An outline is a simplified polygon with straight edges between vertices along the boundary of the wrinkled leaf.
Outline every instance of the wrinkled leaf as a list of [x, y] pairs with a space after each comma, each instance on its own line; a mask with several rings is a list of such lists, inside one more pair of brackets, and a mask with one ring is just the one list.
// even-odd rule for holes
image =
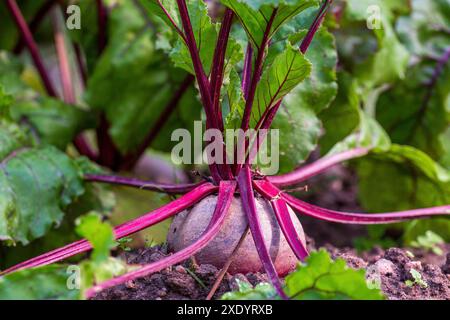
[[298, 49], [291, 46], [288, 46], [285, 51], [279, 54], [274, 60], [271, 66], [266, 69], [262, 75], [257, 87], [252, 112], [253, 121], [256, 123], [267, 110], [274, 107], [282, 98], [294, 89], [297, 85], [303, 81], [309, 76], [312, 67], [310, 62], [305, 57]]
[[79, 170], [75, 162], [63, 153], [51, 146], [39, 148], [29, 149], [18, 149], [2, 160], [0, 164], [0, 240], [6, 240], [10, 243], [19, 242], [26, 244], [35, 239], [43, 236], [54, 226], [60, 224], [64, 216], [64, 209], [85, 192]]
[[[234, 11], [246, 32], [249, 39], [255, 48], [259, 49], [266, 31], [269, 40], [280, 28], [280, 27], [298, 14], [307, 9], [318, 4], [318, 1], [314, 0], [300, 0], [278, 1], [256, 1], [248, 2], [240, 0], [222, 0], [221, 2], [226, 6], [230, 8]], [[272, 21], [270, 29], [268, 30], [268, 24], [271, 19], [272, 16]], [[275, 6], [277, 11], [275, 13], [274, 11]]]

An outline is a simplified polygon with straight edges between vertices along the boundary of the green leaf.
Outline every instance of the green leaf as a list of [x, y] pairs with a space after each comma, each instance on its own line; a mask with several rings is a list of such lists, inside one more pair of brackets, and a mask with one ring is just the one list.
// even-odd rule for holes
[[297, 104], [296, 99], [297, 95], [295, 93], [287, 96], [276, 116], [272, 125], [271, 129], [279, 129], [279, 134], [280, 162], [279, 169], [280, 173], [289, 172], [302, 163], [317, 146], [318, 139], [321, 133], [321, 123], [314, 111], [306, 106]]
[[448, 0], [413, 0], [410, 5], [412, 10], [410, 15], [400, 17], [397, 22], [396, 28], [399, 38], [402, 42], [416, 57], [420, 59], [432, 56], [438, 57], [444, 49], [450, 46], [450, 38], [448, 35], [448, 25], [450, 25], [450, 15], [448, 11]]
[[367, 114], [360, 110], [359, 113], [359, 123], [355, 130], [351, 134], [341, 141], [334, 145], [332, 149], [327, 154], [329, 155], [360, 147], [371, 149], [374, 151], [384, 151], [389, 149], [391, 145], [391, 142], [389, 137], [377, 121], [367, 115]]
[[347, 267], [343, 259], [332, 260], [327, 252], [323, 249], [317, 252], [313, 252], [307, 259], [306, 264], [302, 264], [297, 267], [297, 270], [286, 277], [286, 291], [289, 296], [299, 300], [322, 299], [331, 299], [336, 300], [346, 299], [369, 300], [381, 300], [383, 297], [379, 289], [370, 289], [367, 285], [365, 277], [365, 271], [352, 269]]
[[[171, 99], [175, 90], [179, 86], [186, 74], [169, 66], [165, 54], [155, 48], [154, 33], [148, 26], [140, 11], [135, 8], [132, 1], [125, 1], [110, 11], [110, 40], [89, 81], [86, 96], [87, 103], [92, 107], [105, 112], [110, 125], [110, 134], [115, 144], [122, 153], [133, 151], [142, 143], [149, 131]], [[200, 118], [200, 107], [193, 90], [188, 90], [179, 104], [178, 108], [160, 134], [164, 136], [165, 130], [184, 127], [187, 122], [192, 126], [192, 120]], [[170, 149], [170, 141], [165, 136], [158, 148]]]
[[[272, 129], [280, 129], [280, 172], [288, 172], [307, 159], [309, 155], [317, 146], [318, 139], [322, 132], [322, 126], [317, 114], [328, 107], [337, 94], [336, 69], [337, 58], [334, 37], [322, 27], [317, 33], [306, 55], [312, 66], [312, 70], [310, 76], [297, 86], [285, 97], [283, 104], [272, 125]], [[283, 27], [283, 33], [292, 34], [292, 29], [305, 23], [304, 13]], [[282, 50], [283, 40], [269, 49], [269, 55], [276, 56], [274, 52]], [[306, 35], [304, 30], [289, 39], [293, 44], [298, 42]], [[285, 36], [281, 31], [273, 40]], [[316, 11], [310, 9], [307, 11]]]
[[76, 230], [79, 235], [88, 239], [94, 249], [90, 260], [83, 261], [79, 264], [81, 277], [80, 282], [80, 294], [83, 299], [86, 291], [86, 290], [95, 285], [102, 282], [125, 273], [132, 270], [134, 268], [129, 266], [123, 261], [116, 258], [110, 257], [110, 250], [117, 246], [112, 226], [107, 222], [102, 222], [100, 214], [92, 212], [77, 220], [77, 225]]
[[443, 253], [442, 249], [437, 245], [439, 245], [445, 243], [443, 239], [438, 235], [432, 231], [429, 230], [423, 235], [418, 236], [416, 240], [413, 240], [410, 245], [416, 248], [422, 248], [430, 251], [438, 255], [442, 255]]
[[148, 15], [156, 15], [166, 23], [166, 25], [175, 30], [174, 26], [169, 19], [164, 11], [158, 3], [160, 3], [164, 8], [170, 16], [177, 27], [182, 31], [182, 26], [179, 20], [178, 8], [176, 1], [170, 0], [138, 0], [141, 4], [147, 11]]
[[394, 81], [399, 78], [404, 78], [410, 56], [408, 51], [398, 39], [393, 26], [398, 13], [408, 13], [408, 4], [406, 0], [399, 1], [395, 0], [348, 0], [345, 10], [345, 16], [347, 20], [367, 23], [373, 13], [369, 10], [371, 6], [376, 6], [379, 10], [379, 22], [380, 28], [373, 29], [377, 42], [376, 52], [371, 54], [367, 60], [355, 66], [355, 74], [360, 80], [361, 84], [366, 90], [370, 90], [378, 86]]
[[95, 262], [100, 262], [106, 260], [109, 256], [110, 250], [116, 246], [116, 243], [113, 230], [111, 226], [106, 223], [102, 223], [101, 216], [98, 214], [92, 212], [78, 219], [76, 223], [77, 225], [76, 230], [79, 235], [86, 239], [92, 244], [93, 250], [91, 259]]
[[9, 121], [0, 118], [0, 159], [4, 159], [9, 155], [15, 150], [27, 144], [29, 139], [25, 133], [15, 124]]
[[289, 45], [288, 45], [286, 49], [275, 58], [273, 62], [263, 73], [257, 87], [252, 112], [252, 116], [253, 120], [256, 124], [266, 110], [273, 107], [286, 95], [293, 90], [296, 86], [307, 78], [310, 74], [312, 65], [299, 50]]
[[423, 152], [412, 147], [393, 144], [390, 149], [384, 152], [376, 152], [371, 156], [358, 161], [359, 191], [359, 197], [362, 204], [369, 212], [378, 212], [395, 211], [450, 204], [450, 174]]
[[75, 106], [66, 104], [58, 100], [44, 97], [37, 97], [39, 98], [27, 101], [20, 101], [13, 105], [11, 109], [12, 118], [17, 122], [22, 124], [27, 127], [36, 135], [36, 139], [41, 142], [56, 146], [61, 149], [65, 149], [68, 144], [72, 142], [77, 135], [84, 130], [95, 127], [95, 119], [93, 114], [79, 108]]
[[265, 300], [272, 299], [276, 296], [276, 292], [272, 286], [268, 283], [261, 283], [257, 284], [254, 288], [249, 284], [240, 280], [236, 279], [238, 286], [238, 291], [233, 291], [225, 293], [221, 298], [221, 300]]
[[411, 269], [410, 271], [411, 277], [412, 275], [413, 280], [406, 280], [405, 283], [408, 287], [413, 287], [411, 286], [417, 285], [421, 287], [422, 288], [427, 288], [428, 286], [427, 282], [426, 281], [422, 279], [422, 276], [420, 272], [414, 269]]
[[[206, 74], [210, 73], [212, 63], [217, 40], [217, 30], [208, 14], [208, 9], [203, 0], [189, 0], [187, 3], [188, 9], [193, 31], [195, 37], [200, 58]], [[188, 49], [184, 41], [178, 40], [176, 45], [170, 55], [175, 65], [193, 74], [195, 74], [192, 63], [191, 57]]]
[[336, 96], [337, 92], [336, 72], [337, 58], [337, 54], [333, 35], [324, 28], [321, 28], [316, 34], [306, 54], [306, 58], [312, 63], [312, 70], [310, 75], [299, 87], [295, 92], [298, 105], [306, 106], [317, 113], [327, 108]]
[[229, 78], [229, 82], [224, 84], [225, 89], [224, 100], [225, 103], [228, 108], [228, 112], [225, 118], [225, 129], [236, 129], [240, 128], [243, 114], [245, 106], [245, 99], [241, 88], [242, 86], [240, 77], [236, 70], [232, 68]]
[[415, 220], [410, 222], [406, 224], [402, 238], [404, 245], [412, 245], [413, 242], [417, 242], [420, 243], [419, 237], [423, 237], [430, 233], [431, 233], [442, 239], [445, 242], [450, 242], [450, 221], [444, 217], [442, 218], [436, 218], [420, 220]]
[[84, 189], [79, 169], [74, 161], [58, 150], [51, 146], [31, 149], [24, 148], [15, 150], [0, 161], [0, 240], [6, 240], [10, 243], [20, 242], [26, 244], [35, 239], [43, 236], [54, 226], [60, 224], [64, 216], [63, 210], [75, 200], [84, 193]]
[[328, 152], [335, 144], [341, 141], [351, 134], [358, 126], [360, 122], [360, 99], [357, 91], [358, 87], [356, 81], [352, 79], [350, 75], [344, 72], [340, 72], [338, 79], [338, 95], [329, 108], [321, 112], [319, 116], [323, 124], [325, 134], [321, 137], [320, 142], [321, 152], [324, 154]]
[[[346, 262], [342, 259], [332, 260], [329, 254], [325, 249], [318, 251], [312, 252], [304, 264], [299, 264], [296, 270], [290, 274], [285, 279], [285, 292], [291, 299], [300, 300], [341, 300], [345, 299], [366, 300], [382, 300], [384, 297], [379, 289], [373, 289], [369, 288], [365, 278], [365, 270], [361, 269], [357, 270], [347, 267]], [[260, 284], [253, 288], [248, 284], [242, 282], [238, 282], [239, 290], [235, 292], [230, 292], [225, 294], [221, 299], [228, 300], [251, 300], [262, 299], [264, 300], [278, 298], [274, 289], [271, 285], [264, 283]]]
[[276, 6], [277, 10], [272, 19], [273, 21], [270, 29], [267, 34], [269, 40], [280, 28], [280, 27], [298, 14], [305, 10], [318, 4], [318, 0], [298, 0], [276, 1], [251, 1], [251, 2], [239, 0], [222, 0], [221, 2], [226, 6], [233, 10], [241, 23], [254, 47], [259, 50], [270, 19]]
[[392, 87], [381, 95], [378, 102], [376, 112], [377, 118], [389, 134], [395, 143], [411, 145], [425, 152], [433, 158], [438, 160], [445, 155], [444, 145], [449, 142], [440, 138], [450, 126], [450, 68], [448, 64], [437, 77], [436, 70], [437, 62], [423, 62], [408, 69], [405, 80], [396, 82]]
[[23, 270], [0, 277], [0, 300], [73, 300], [79, 296], [78, 290], [69, 290], [67, 284], [70, 273], [67, 273], [67, 268], [59, 265], [51, 265], [48, 266], [32, 269]]

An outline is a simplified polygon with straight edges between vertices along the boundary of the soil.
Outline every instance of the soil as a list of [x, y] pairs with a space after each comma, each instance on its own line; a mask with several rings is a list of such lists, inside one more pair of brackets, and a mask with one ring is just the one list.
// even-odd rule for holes
[[[310, 250], [325, 247], [334, 258], [343, 258], [351, 268], [366, 268], [368, 279], [382, 283], [380, 287], [388, 300], [406, 300], [429, 299], [450, 300], [450, 244], [441, 244], [442, 256], [421, 249], [401, 248], [391, 248], [387, 250], [375, 248], [368, 252], [358, 253], [351, 247], [353, 239], [366, 235], [366, 227], [332, 224], [305, 217], [300, 217], [304, 229], [309, 237], [307, 242]], [[220, 270], [210, 264], [198, 265], [192, 259], [182, 264], [168, 268], [160, 272], [110, 289], [98, 294], [94, 299], [120, 300], [125, 299], [139, 300], [146, 299], [205, 299], [215, 281]], [[348, 211], [361, 211], [356, 199], [356, 178], [349, 170], [338, 166], [325, 175], [310, 181], [313, 188], [295, 195], [324, 207]], [[128, 263], [143, 264], [159, 260], [168, 254], [165, 247], [140, 248], [121, 254]], [[219, 298], [228, 291], [237, 289], [236, 279], [247, 282], [253, 285], [267, 281], [266, 275], [261, 273], [226, 275], [214, 297]], [[426, 285], [408, 284], [408, 280], [413, 281], [411, 269], [419, 272]]]

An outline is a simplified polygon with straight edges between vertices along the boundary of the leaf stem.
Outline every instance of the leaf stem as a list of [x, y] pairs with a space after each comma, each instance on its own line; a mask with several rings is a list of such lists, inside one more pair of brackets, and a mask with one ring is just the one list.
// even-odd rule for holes
[[185, 184], [160, 184], [149, 181], [145, 181], [133, 178], [118, 176], [104, 175], [88, 174], [83, 177], [85, 181], [119, 185], [127, 186], [141, 189], [170, 194], [184, 194], [191, 191], [195, 188], [204, 183], [204, 182], [199, 183]]
[[105, 48], [107, 44], [107, 22], [108, 16], [107, 11], [104, 5], [102, 0], [96, 0], [97, 9], [98, 29], [98, 49], [99, 55], [102, 53]]
[[[40, 25], [43, 20], [55, 4], [57, 0], [47, 0], [38, 10], [30, 22], [29, 25], [30, 32], [33, 34]], [[24, 37], [21, 35], [19, 40], [13, 50], [14, 53], [17, 54], [21, 53], [24, 48], [26, 44], [25, 45]]]
[[258, 189], [263, 189], [276, 194], [283, 199], [295, 210], [302, 214], [323, 220], [337, 223], [350, 224], [360, 224], [364, 225], [379, 224], [385, 224], [398, 223], [407, 220], [431, 217], [434, 216], [450, 216], [450, 205], [417, 209], [403, 211], [383, 213], [357, 213], [341, 212], [327, 209], [310, 204], [300, 200], [282, 191], [277, 188], [267, 180], [254, 181], [258, 185]]
[[265, 270], [272, 284], [275, 288], [278, 294], [284, 299], [288, 298], [284, 292], [281, 283], [265, 242], [260, 221], [256, 207], [256, 205], [252, 183], [252, 179], [250, 169], [248, 165], [245, 165], [241, 170], [238, 179], [238, 183], [242, 202], [245, 213], [246, 213], [249, 225], [254, 241], [258, 253]]
[[305, 54], [309, 47], [313, 39], [323, 20], [327, 13], [329, 8], [334, 0], [324, 0], [324, 1], [307, 33], [300, 46], [300, 51], [304, 54]]
[[45, 87], [48, 94], [53, 97], [57, 97], [56, 92], [51, 82], [50, 77], [46, 68], [44, 64], [37, 45], [30, 30], [24, 17], [23, 16], [21, 11], [15, 0], [6, 0], [7, 7], [11, 13], [16, 24], [22, 36], [24, 42], [29, 51], [35, 65], [41, 77], [43, 83]]
[[[158, 223], [192, 206], [205, 197], [217, 191], [218, 187], [206, 182], [183, 196], [157, 209], [137, 218], [114, 228], [115, 236], [116, 239], [121, 239]], [[57, 262], [92, 249], [91, 244], [86, 240], [80, 240], [73, 243], [18, 264], [4, 271], [0, 272], [0, 276], [24, 269], [34, 267], [42, 266]]]
[[271, 204], [276, 217], [279, 224], [285, 237], [296, 256], [300, 261], [304, 261], [309, 254], [307, 249], [305, 245], [300, 238], [296, 230], [292, 220], [286, 203], [279, 195], [275, 189], [265, 188], [260, 188], [261, 184], [255, 183], [254, 185], [257, 191], [265, 197]]
[[227, 8], [225, 12], [218, 38], [213, 60], [211, 76], [211, 84], [213, 100], [213, 107], [214, 111], [217, 116], [217, 120], [219, 128], [223, 133], [224, 127], [222, 115], [222, 111], [220, 107], [220, 97], [222, 84], [223, 84], [225, 56], [226, 52], [232, 23], [234, 15], [234, 13], [231, 9]]
[[[193, 64], [196, 77], [200, 92], [201, 97], [206, 115], [206, 124], [208, 129], [219, 129], [214, 110], [212, 99], [210, 84], [203, 67], [199, 54], [188, 11], [187, 5], [185, 0], [177, 0], [178, 7], [182, 23], [186, 38], [186, 42]], [[219, 166], [215, 163], [210, 163], [209, 166], [213, 178], [216, 183], [223, 179], [227, 179], [227, 171], [220, 172], [219, 169], [225, 169], [229, 167], [227, 165]]]
[[248, 97], [250, 88], [252, 72], [252, 66], [253, 50], [252, 46], [250, 42], [248, 42], [245, 57], [243, 70], [242, 83], [242, 88], [244, 95], [244, 97], [247, 101]]
[[263, 67], [265, 52], [266, 48], [269, 43], [269, 36], [272, 25], [274, 20], [277, 13], [277, 8], [275, 8], [272, 13], [266, 27], [256, 60], [247, 98], [242, 121], [241, 128], [244, 132], [248, 130], [250, 121], [251, 113], [256, 91], [257, 85], [260, 79]]
[[267, 177], [269, 181], [279, 187], [289, 186], [297, 184], [317, 175], [333, 166], [342, 162], [367, 155], [370, 149], [364, 148], [356, 148], [322, 158], [310, 164], [301, 167], [289, 173], [283, 175]]
[[178, 34], [183, 40], [186, 44], [187, 42], [187, 40], [185, 35], [175, 22], [167, 10], [163, 5], [160, 0], [157, 0], [157, 2], [158, 6], [159, 6], [175, 29]]
[[[57, 54], [63, 91], [63, 99], [66, 104], [76, 105], [76, 100], [72, 78], [70, 64], [63, 30], [60, 19], [59, 12], [55, 8], [52, 14], [52, 23], [54, 31], [55, 46]], [[92, 160], [96, 160], [97, 156], [88, 143], [82, 133], [80, 134], [74, 139], [73, 143], [80, 154], [86, 156]]]
[[219, 189], [219, 193], [217, 203], [211, 220], [215, 222], [204, 231], [200, 238], [191, 245], [175, 253], [156, 262], [148, 264], [136, 270], [115, 278], [106, 281], [89, 289], [86, 294], [88, 298], [89, 298], [101, 291], [137, 278], [143, 277], [162, 270], [172, 265], [182, 262], [201, 250], [218, 234], [222, 226], [233, 198], [236, 185], [234, 181], [221, 181]]

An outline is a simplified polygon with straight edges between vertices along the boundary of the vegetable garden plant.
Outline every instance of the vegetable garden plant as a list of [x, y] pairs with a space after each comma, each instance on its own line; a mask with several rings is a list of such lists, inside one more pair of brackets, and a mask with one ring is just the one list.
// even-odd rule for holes
[[[96, 279], [86, 285], [86, 296], [90, 297], [103, 290], [159, 271], [202, 253], [205, 263], [222, 254], [225, 247], [243, 236], [230, 229], [229, 239], [214, 241], [225, 224], [244, 227], [239, 229], [254, 245], [261, 264], [280, 298], [289, 298], [279, 277], [293, 270], [288, 256], [274, 254], [268, 237], [281, 230], [281, 239], [299, 262], [309, 256], [302, 228], [291, 211], [318, 219], [336, 223], [373, 225], [398, 223], [405, 233], [433, 230], [448, 239], [450, 204], [449, 92], [450, 76], [448, 64], [450, 49], [448, 1], [348, 0], [334, 3], [330, 0], [223, 0], [219, 2], [198, 0], [132, 0], [26, 1], [4, 0], [0, 6], [0, 174], [0, 236], [3, 259], [15, 254], [17, 244], [23, 249], [45, 239], [57, 239], [53, 245], [66, 240], [62, 233], [72, 233], [74, 228], [88, 239], [76, 241], [4, 269], [1, 274], [3, 281], [18, 281], [29, 269], [44, 273], [53, 270], [41, 268], [95, 248], [91, 261], [83, 265]], [[261, 147], [263, 141], [249, 138], [244, 141], [244, 163], [209, 163], [207, 168], [197, 167], [198, 182], [175, 184], [151, 182], [112, 173], [131, 171], [149, 148], [168, 153], [174, 145], [169, 141], [170, 131], [180, 127], [193, 131], [193, 121], [202, 119], [207, 129], [280, 130], [280, 175], [266, 175], [263, 168], [253, 164], [251, 155]], [[121, 265], [120, 272], [110, 270], [100, 276], [94, 271], [113, 245], [109, 238], [122, 239], [182, 213], [196, 215], [181, 236], [188, 239], [170, 255], [150, 264], [130, 267]], [[368, 212], [395, 211], [384, 213], [341, 212], [304, 202], [291, 194], [302, 191], [297, 186], [336, 165], [350, 160], [359, 178], [359, 201]], [[173, 195], [172, 200], [159, 208], [108, 231], [96, 215], [86, 215], [81, 225], [73, 226], [75, 218], [91, 210], [107, 211], [109, 193], [105, 184], [128, 186]], [[73, 3], [81, 8], [81, 29], [67, 30], [64, 20], [74, 19], [66, 8]], [[241, 271], [253, 271], [254, 262], [241, 257], [235, 263], [241, 266]], [[369, 29], [368, 7], [380, 9], [380, 15]], [[309, 155], [319, 146], [323, 157], [305, 163]], [[49, 33], [57, 54], [49, 58]], [[105, 239], [94, 239], [96, 233], [101, 234], [104, 227]], [[193, 229], [192, 224], [206, 226], [201, 230]], [[404, 221], [432, 218], [410, 224]], [[188, 222], [178, 219], [179, 229]], [[229, 149], [222, 140], [225, 157]], [[225, 263], [230, 255], [218, 259]]]

